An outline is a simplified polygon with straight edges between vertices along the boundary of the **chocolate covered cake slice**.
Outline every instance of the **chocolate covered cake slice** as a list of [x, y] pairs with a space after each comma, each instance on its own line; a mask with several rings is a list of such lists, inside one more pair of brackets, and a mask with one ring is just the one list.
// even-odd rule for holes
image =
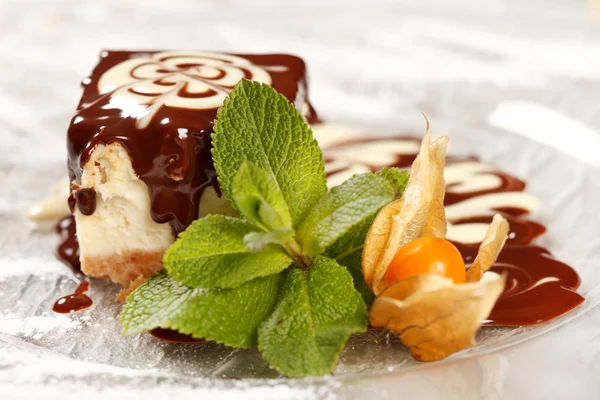
[[190, 51], [172, 52], [141, 52], [105, 51], [91, 76], [83, 81], [84, 93], [68, 130], [69, 167], [72, 193], [70, 203], [76, 222], [82, 272], [88, 275], [108, 278], [124, 286], [121, 298], [160, 268], [162, 255], [178, 234], [197, 218], [208, 213], [227, 213], [232, 211], [221, 197], [212, 163], [210, 135], [218, 109], [233, 86], [243, 78], [269, 84], [295, 104], [311, 123], [317, 120], [308, 101], [305, 64], [300, 58], [289, 55], [270, 54], [260, 55], [238, 55]]

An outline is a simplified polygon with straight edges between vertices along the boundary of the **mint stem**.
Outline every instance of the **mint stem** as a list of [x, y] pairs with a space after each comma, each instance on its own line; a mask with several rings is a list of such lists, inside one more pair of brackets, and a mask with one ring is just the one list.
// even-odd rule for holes
[[362, 249], [364, 246], [364, 244], [361, 244], [357, 246], [349, 249], [343, 252], [336, 257], [335, 258], [336, 261], [338, 261], [351, 254], [357, 251]]
[[301, 267], [307, 268], [311, 265], [311, 260], [303, 254], [299, 244], [297, 243], [295, 239], [291, 239], [286, 248], [288, 252]]

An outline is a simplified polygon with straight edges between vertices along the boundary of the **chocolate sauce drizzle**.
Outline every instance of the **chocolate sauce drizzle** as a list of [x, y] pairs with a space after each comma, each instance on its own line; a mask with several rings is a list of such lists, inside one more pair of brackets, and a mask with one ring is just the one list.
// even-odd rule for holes
[[[56, 251], [57, 258], [72, 269], [75, 273], [81, 275], [81, 270], [79, 246], [76, 234], [76, 224], [73, 214], [60, 220], [56, 225], [55, 230], [60, 236], [60, 241]], [[57, 313], [67, 314], [71, 312], [76, 312], [90, 307], [93, 303], [92, 299], [85, 294], [89, 287], [89, 281], [82, 281], [76, 289], [74, 293], [60, 298], [53, 305], [52, 310]]]
[[63, 297], [57, 300], [52, 307], [52, 311], [63, 314], [80, 311], [89, 307], [93, 304], [92, 299], [85, 294], [89, 287], [89, 281], [82, 281], [75, 290], [74, 293]]
[[[200, 197], [204, 189], [210, 186], [217, 187], [217, 179], [211, 156], [211, 134], [217, 109], [192, 109], [161, 106], [157, 109], [151, 108], [154, 104], [141, 105], [143, 113], [154, 113], [146, 126], [138, 126], [139, 104], [132, 107], [124, 102], [120, 103], [112, 96], [113, 92], [99, 94], [98, 83], [103, 74], [116, 65], [136, 57], [146, 57], [158, 52], [103, 51], [102, 59], [89, 78], [84, 81], [84, 93], [68, 130], [68, 147], [70, 176], [72, 181], [80, 182], [84, 166], [97, 146], [118, 143], [128, 152], [135, 172], [148, 186], [151, 202], [151, 217], [158, 223], [170, 223], [175, 234], [181, 232], [198, 217], [198, 208]], [[299, 107], [306, 104], [310, 110], [308, 118], [311, 123], [319, 119], [307, 100], [306, 68], [302, 59], [289, 55], [274, 54], [270, 55], [240, 55], [254, 64], [266, 68], [271, 76], [271, 85]], [[79, 195], [79, 190], [76, 195], [77, 204], [82, 213], [88, 215], [95, 211], [91, 193]], [[181, 70], [203, 66], [201, 62], [192, 63], [176, 65]], [[152, 82], [158, 85], [170, 85], [174, 83], [158, 79]], [[211, 84], [225, 93], [232, 88]], [[205, 79], [216, 82], [219, 76]]]
[[[491, 270], [500, 274], [508, 274], [505, 289], [485, 323], [486, 325], [509, 326], [529, 325], [546, 321], [561, 315], [580, 304], [585, 299], [575, 291], [580, 285], [579, 276], [571, 267], [553, 258], [548, 250], [534, 245], [506, 245]], [[467, 263], [472, 262], [477, 253], [479, 245], [467, 245], [459, 243], [455, 243]]]
[[83, 188], [76, 191], [74, 197], [77, 206], [80, 212], [84, 215], [91, 215], [94, 213], [96, 206], [96, 193], [94, 189], [88, 188]]
[[55, 230], [60, 236], [60, 242], [57, 248], [56, 253], [57, 258], [72, 269], [75, 273], [80, 273], [81, 271], [79, 246], [76, 235], [76, 226], [74, 217], [71, 215], [60, 220], [56, 225]]
[[[526, 219], [528, 210], [516, 208], [502, 208], [496, 210], [506, 218], [510, 224], [509, 238], [497, 261], [491, 270], [498, 273], [506, 273], [508, 277], [506, 286], [485, 324], [499, 326], [531, 325], [552, 319], [569, 311], [583, 302], [584, 298], [575, 291], [580, 286], [580, 280], [575, 270], [569, 266], [553, 258], [548, 250], [531, 243], [547, 229], [537, 222]], [[497, 188], [467, 193], [452, 192], [453, 185], [448, 185], [444, 202], [446, 206], [489, 193], [512, 192], [519, 192], [524, 190], [526, 186], [524, 182], [503, 172], [489, 172], [500, 178], [501, 184]], [[455, 242], [467, 265], [473, 262], [480, 244], [466, 244]], [[383, 140], [408, 140], [402, 137], [376, 138], [342, 142], [330, 148], [338, 149], [344, 146]], [[456, 225], [475, 222], [490, 224], [493, 216], [475, 216], [449, 221]], [[391, 166], [402, 168], [410, 167], [417, 155], [399, 155]], [[466, 161], [478, 161], [478, 157], [458, 158], [449, 157], [446, 163], [451, 164]], [[374, 172], [378, 167], [366, 165]], [[329, 172], [330, 176], [340, 171]], [[324, 152], [327, 161], [327, 148]], [[407, 138], [418, 142], [418, 139]]]

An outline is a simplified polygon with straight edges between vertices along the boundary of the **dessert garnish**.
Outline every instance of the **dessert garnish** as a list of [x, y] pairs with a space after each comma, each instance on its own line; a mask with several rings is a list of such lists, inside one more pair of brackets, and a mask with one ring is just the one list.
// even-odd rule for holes
[[264, 359], [283, 374], [295, 377], [326, 374], [331, 371], [350, 334], [365, 331], [367, 326], [367, 308], [347, 269], [336, 260], [355, 254], [360, 258], [362, 234], [380, 209], [400, 195], [406, 181], [406, 172], [395, 169], [357, 175], [328, 192], [322, 153], [304, 118], [286, 98], [267, 85], [243, 80], [232, 90], [218, 114], [212, 136], [213, 158], [220, 188], [240, 217], [210, 215], [193, 222], [167, 251], [163, 259], [164, 269], [129, 295], [121, 317], [124, 334], [134, 334], [157, 328], [173, 329], [181, 333], [239, 348], [258, 347]]
[[[489, 316], [482, 324], [489, 326], [515, 326], [532, 325], [548, 321], [572, 310], [585, 300], [577, 291], [581, 282], [577, 272], [570, 266], [556, 259], [549, 250], [534, 242], [547, 231], [545, 226], [530, 218], [541, 206], [541, 201], [534, 195], [525, 191], [525, 182], [481, 160], [476, 155], [448, 157], [445, 170], [446, 191], [444, 201], [448, 230], [446, 238], [459, 250], [466, 264], [472, 264], [495, 213], [500, 213], [509, 223], [509, 236], [491, 271], [507, 276], [505, 288]], [[376, 171], [383, 167], [409, 168], [418, 154], [421, 141], [413, 137], [399, 134], [381, 137], [366, 137], [354, 135], [346, 128], [347, 135], [334, 132], [331, 136], [342, 137], [337, 143], [330, 143], [323, 149], [329, 185], [339, 184], [353, 174], [368, 171]], [[330, 135], [328, 126], [316, 126], [314, 130], [318, 138]], [[372, 293], [365, 285], [365, 293]]]
[[91, 298], [85, 294], [89, 287], [89, 281], [82, 281], [75, 290], [73, 294], [68, 295], [61, 298], [56, 301], [52, 308], [53, 311], [57, 313], [66, 314], [73, 312], [79, 311], [87, 308], [91, 306], [93, 302]]
[[504, 288], [505, 278], [494, 274], [481, 282], [482, 276], [494, 263], [507, 238], [509, 224], [502, 216], [496, 215], [480, 247], [477, 257], [466, 272], [462, 257], [454, 245], [446, 240], [447, 224], [443, 203], [445, 190], [444, 173], [447, 138], [442, 136], [430, 144], [428, 122], [426, 134], [422, 142], [420, 153], [412, 164], [410, 179], [402, 197], [383, 208], [376, 217], [366, 237], [363, 253], [363, 273], [366, 282], [377, 296], [369, 313], [369, 321], [373, 327], [383, 327], [397, 333], [416, 359], [423, 361], [438, 360], [474, 344], [474, 335], [488, 315]]

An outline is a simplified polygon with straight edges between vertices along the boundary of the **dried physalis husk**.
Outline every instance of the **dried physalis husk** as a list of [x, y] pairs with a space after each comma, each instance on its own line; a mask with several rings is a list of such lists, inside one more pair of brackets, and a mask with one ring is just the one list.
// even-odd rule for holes
[[496, 214], [480, 247], [474, 262], [467, 272], [467, 284], [454, 284], [452, 280], [443, 276], [428, 274], [417, 275], [394, 283], [385, 288], [374, 301], [369, 316], [371, 325], [388, 329], [397, 333], [416, 359], [423, 361], [435, 361], [446, 357], [455, 352], [475, 344], [474, 337], [481, 324], [488, 316], [503, 290], [506, 277], [490, 272], [484, 275], [496, 260], [506, 240], [508, 233], [508, 221]]
[[443, 204], [445, 191], [444, 172], [447, 137], [442, 137], [430, 144], [429, 125], [418, 156], [412, 166], [409, 182], [402, 198], [384, 207], [376, 217], [367, 235], [363, 251], [363, 273], [366, 283], [377, 296], [370, 311], [369, 319], [373, 326], [386, 328], [397, 333], [416, 359], [423, 361], [432, 361], [442, 359], [455, 352], [473, 345], [475, 335], [483, 320], [487, 318], [504, 287], [505, 278], [493, 273], [486, 274], [486, 279], [480, 279], [495, 261], [506, 240], [508, 232], [508, 222], [499, 215], [495, 216], [472, 266], [467, 272], [467, 284], [454, 284], [452, 280], [439, 275], [423, 274], [398, 281], [386, 287], [385, 276], [389, 265], [396, 253], [404, 245], [422, 236], [445, 238], [447, 227]]
[[438, 275], [428, 274], [417, 275], [394, 283], [386, 288], [374, 301], [369, 317], [371, 325], [388, 329], [397, 333], [405, 345], [410, 348], [412, 354], [418, 361], [433, 361], [442, 359], [453, 353], [476, 344], [474, 337], [483, 320], [487, 318], [504, 287], [505, 278], [491, 272], [484, 281], [474, 283], [454, 284], [452, 280]]
[[382, 209], [375, 219], [367, 235], [364, 245], [362, 259], [363, 275], [367, 284], [376, 295], [380, 293], [385, 286], [385, 272], [396, 252], [404, 245], [421, 236], [433, 236], [445, 238], [446, 232], [446, 220], [443, 204], [445, 184], [443, 174], [448, 137], [440, 137], [430, 144], [429, 123], [427, 123], [427, 132], [422, 142], [420, 152], [412, 166], [409, 181], [401, 199], [391, 203]]
[[506, 241], [509, 230], [509, 223], [501, 215], [496, 214], [493, 219], [480, 246], [477, 256], [467, 271], [466, 282], [476, 282], [480, 281], [484, 273], [489, 270], [496, 260]]

